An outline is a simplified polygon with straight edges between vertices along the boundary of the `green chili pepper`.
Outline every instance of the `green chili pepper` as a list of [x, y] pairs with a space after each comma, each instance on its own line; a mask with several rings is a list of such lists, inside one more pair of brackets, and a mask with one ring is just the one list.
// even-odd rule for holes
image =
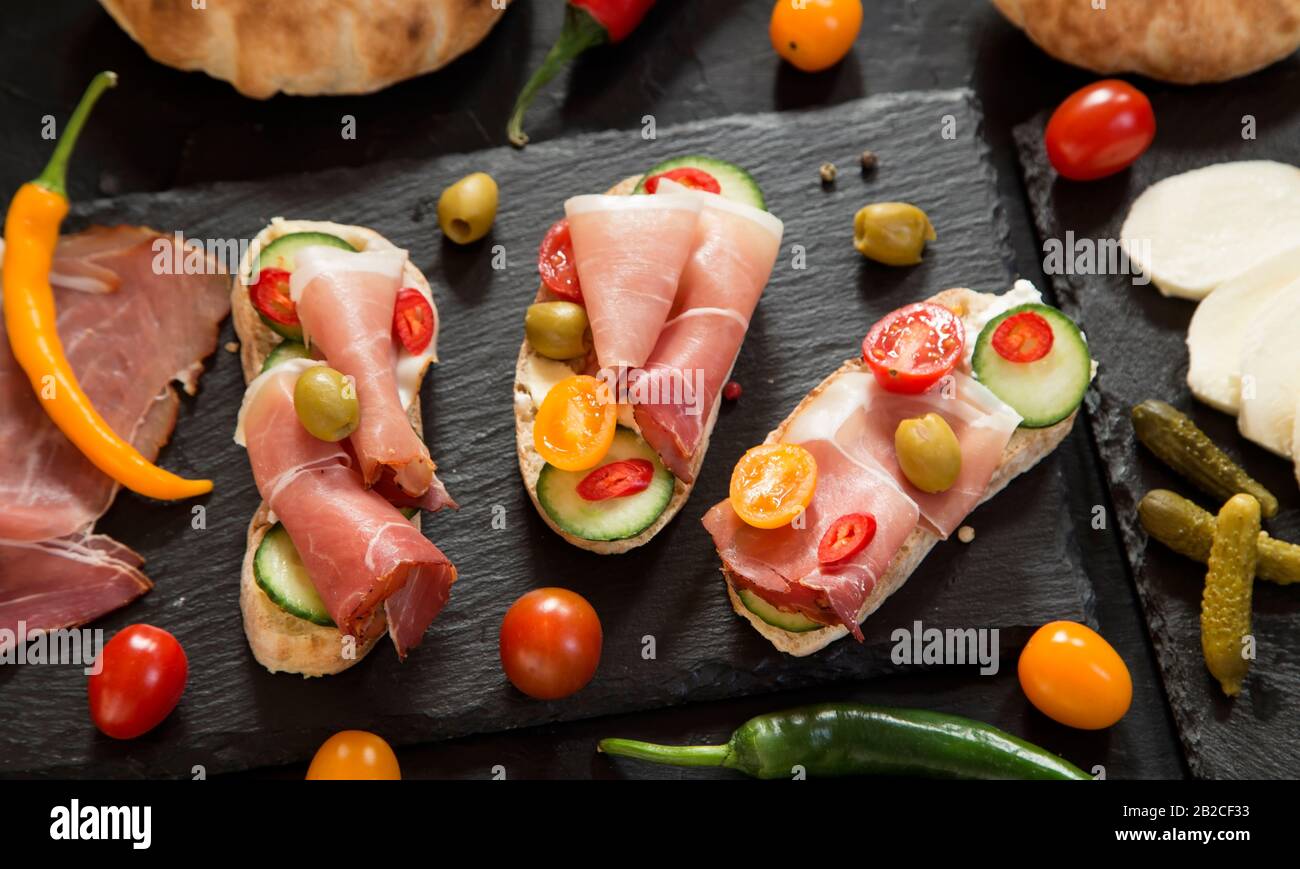
[[1090, 780], [1092, 776], [1047, 751], [982, 722], [931, 711], [877, 707], [858, 704], [824, 704], [754, 717], [737, 729], [726, 744], [707, 746], [666, 746], [625, 739], [603, 739], [599, 744], [600, 752], [678, 766], [730, 768], [761, 779], [791, 778], [801, 767], [808, 777], [878, 775], [973, 779], [1045, 779]]

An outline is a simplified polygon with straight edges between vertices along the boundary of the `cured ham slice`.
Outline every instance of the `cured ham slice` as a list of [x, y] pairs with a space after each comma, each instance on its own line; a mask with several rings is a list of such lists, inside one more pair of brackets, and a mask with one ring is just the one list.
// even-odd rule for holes
[[[95, 228], [60, 239], [52, 271], [59, 331], [69, 361], [85, 391], [108, 423], [151, 460], [156, 458], [175, 424], [179, 402], [171, 383], [176, 380], [189, 393], [195, 393], [203, 359], [215, 350], [220, 322], [229, 312], [229, 281], [212, 266], [210, 274], [164, 274], [154, 268], [157, 261], [181, 263], [191, 259], [174, 238], [140, 227]], [[94, 522], [108, 509], [118, 489], [115, 482], [94, 468], [48, 419], [0, 331], [0, 441], [6, 445], [0, 456], [0, 627], [13, 628], [23, 620], [29, 631], [73, 626], [90, 621], [133, 600], [151, 587], [137, 554], [106, 537], [88, 533]]]
[[[1018, 414], [971, 377], [959, 371], [953, 371], [951, 383], [942, 383], [921, 395], [901, 395], [883, 390], [871, 375], [849, 375], [861, 379], [865, 413], [852, 416], [836, 435], [841, 442], [858, 444], [892, 475], [902, 489], [919, 505], [924, 526], [945, 540], [981, 501], [1005, 449], [1021, 420]], [[961, 447], [962, 467], [954, 486], [941, 493], [926, 493], [912, 485], [899, 467], [894, 442], [895, 432], [901, 420], [919, 417], [932, 412], [941, 415], [952, 429]]]
[[[818, 462], [818, 487], [804, 515], [802, 529], [792, 525], [770, 530], [757, 529], [742, 522], [726, 499], [713, 507], [703, 519], [723, 562], [735, 580], [775, 605], [798, 612], [824, 624], [843, 624], [860, 642], [863, 638], [856, 618], [882, 573], [918, 521], [917, 507], [867, 453], [856, 454], [830, 438], [802, 442]], [[837, 518], [855, 512], [869, 513], [876, 518], [877, 530], [871, 542], [852, 558], [829, 568], [817, 562], [818, 542]]]
[[678, 479], [693, 483], [693, 461], [746, 334], [750, 318], [767, 283], [779, 252], [784, 224], [769, 213], [708, 193], [687, 191], [683, 186], [664, 180], [656, 196], [690, 196], [702, 203], [691, 254], [682, 272], [669, 318], [643, 370], [632, 375], [636, 393], [654, 400], [635, 404], [635, 418], [642, 434]]
[[388, 249], [352, 252], [326, 247], [308, 247], [297, 253], [291, 281], [291, 293], [308, 342], [320, 348], [332, 367], [354, 379], [361, 411], [359, 426], [351, 437], [365, 485], [374, 484], [387, 469], [405, 494], [417, 497], [424, 495], [433, 484], [435, 468], [428, 449], [410, 424], [400, 395], [396, 370], [398, 351], [392, 336], [394, 308], [406, 259], [405, 251]]
[[692, 250], [701, 204], [695, 196], [679, 195], [587, 195], [574, 197], [565, 202], [575, 260], [599, 363], [603, 369], [644, 366], [656, 344], [676, 297], [679, 279]]
[[446, 602], [457, 571], [448, 558], [379, 493], [366, 487], [344, 447], [314, 438], [299, 423], [293, 404], [293, 388], [301, 372], [315, 363], [301, 360], [284, 364], [257, 378], [248, 388], [240, 414], [239, 432], [247, 449], [258, 490], [293, 541], [327, 610], [342, 633], [358, 636], [381, 603], [385, 607], [391, 635], [400, 657], [420, 642], [426, 629]]

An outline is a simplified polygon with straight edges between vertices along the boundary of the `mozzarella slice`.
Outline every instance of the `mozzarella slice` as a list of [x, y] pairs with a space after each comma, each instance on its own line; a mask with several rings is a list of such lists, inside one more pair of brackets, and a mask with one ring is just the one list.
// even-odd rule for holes
[[1189, 352], [1188, 385], [1198, 399], [1223, 412], [1236, 415], [1241, 407], [1241, 369], [1246, 331], [1255, 318], [1295, 281], [1300, 279], [1300, 245], [1264, 261], [1222, 285], [1198, 305], [1191, 321], [1186, 340]]
[[1253, 318], [1244, 333], [1241, 367], [1241, 404], [1238, 422], [1241, 433], [1250, 440], [1283, 457], [1292, 455], [1297, 403], [1300, 399], [1300, 322], [1296, 315], [1300, 308], [1300, 280], [1285, 287]]
[[1300, 168], [1272, 161], [1245, 161], [1212, 165], [1165, 179], [1146, 189], [1133, 204], [1121, 230], [1121, 244], [1131, 261], [1153, 280], [1163, 294], [1198, 300], [1257, 264], [1296, 245], [1300, 235]]

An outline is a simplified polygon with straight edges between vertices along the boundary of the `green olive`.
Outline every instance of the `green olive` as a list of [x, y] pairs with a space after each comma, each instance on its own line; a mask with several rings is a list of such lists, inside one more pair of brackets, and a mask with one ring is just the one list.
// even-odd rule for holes
[[471, 243], [484, 237], [492, 228], [498, 208], [498, 186], [488, 173], [478, 172], [466, 176], [444, 190], [439, 199], [437, 207], [438, 220], [442, 230], [452, 241], [462, 245]]
[[565, 360], [584, 355], [586, 351], [585, 335], [588, 328], [588, 319], [585, 309], [580, 305], [565, 301], [554, 301], [533, 304], [526, 310], [525, 329], [528, 341], [536, 352], [545, 357], [558, 360]]
[[887, 265], [902, 266], [919, 264], [926, 242], [935, 240], [937, 236], [928, 216], [920, 208], [907, 203], [887, 202], [868, 205], [857, 212], [854, 221], [854, 246], [862, 255]]
[[324, 441], [337, 442], [348, 436], [358, 427], [360, 412], [354, 382], [337, 370], [324, 366], [311, 366], [300, 375], [294, 388], [294, 403], [296, 412], [303, 427], [312, 435]]
[[962, 463], [961, 447], [952, 429], [943, 417], [932, 412], [920, 418], [905, 419], [899, 423], [895, 433], [895, 446], [898, 462], [904, 474], [913, 485], [927, 493], [940, 493], [952, 487], [960, 474]]

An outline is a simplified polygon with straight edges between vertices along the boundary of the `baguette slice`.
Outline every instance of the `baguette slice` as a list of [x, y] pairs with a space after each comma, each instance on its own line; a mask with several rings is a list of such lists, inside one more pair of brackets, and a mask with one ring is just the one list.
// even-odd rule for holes
[[[271, 601], [254, 578], [254, 555], [265, 534], [274, 525], [268, 505], [263, 501], [250, 521], [241, 573], [240, 602], [245, 633], [255, 658], [271, 672], [295, 673], [307, 677], [330, 675], [343, 671], [364, 658], [383, 635], [384, 617], [382, 608], [376, 613], [374, 630], [369, 632], [370, 639], [346, 646], [338, 628], [320, 626], [289, 614]], [[264, 324], [251, 302], [245, 280], [251, 276], [252, 266], [262, 248], [282, 236], [298, 232], [322, 232], [342, 238], [358, 250], [392, 249], [396, 246], [369, 228], [320, 221], [288, 220], [277, 217], [254, 238], [243, 258], [231, 294], [232, 319], [240, 344], [240, 359], [246, 384], [257, 377], [268, 354], [284, 339]], [[426, 277], [408, 259], [402, 280], [405, 285], [432, 292]], [[423, 436], [419, 391], [408, 410], [408, 417], [417, 432]], [[420, 519], [418, 513], [412, 520], [418, 527]], [[432, 361], [436, 361], [436, 335]], [[441, 323], [434, 305], [435, 322]], [[422, 380], [427, 367], [419, 373]]]
[[[1005, 448], [1000, 462], [980, 503], [992, 498], [1017, 476], [1029, 470], [1057, 447], [1070, 431], [1078, 410], [1052, 427], [1037, 429], [1018, 428]], [[811, 655], [848, 634], [847, 628], [837, 625], [804, 632], [789, 632], [766, 623], [748, 609], [739, 598], [735, 589], [735, 577], [724, 565], [721, 570], [726, 580], [727, 592], [734, 610], [779, 650], [796, 657]], [[862, 622], [903, 585], [940, 538], [918, 525], [904, 541], [885, 572], [877, 581], [857, 617], [858, 623]], [[977, 314], [990, 306], [997, 297], [963, 288], [944, 290], [928, 300], [948, 307], [961, 315]], [[870, 371], [860, 358], [846, 362], [811, 391], [781, 424], [766, 437], [765, 444], [779, 441], [794, 416], [829, 387], [842, 373]]]
[[[563, 530], [553, 521], [540, 504], [537, 492], [538, 478], [546, 462], [534, 448], [533, 425], [538, 407], [525, 381], [525, 371], [538, 356], [525, 337], [517, 360], [514, 390], [517, 449], [520, 469], [525, 487], [538, 513], [552, 530], [572, 545], [599, 554], [620, 554], [645, 544], [673, 519], [688, 499], [694, 485], [675, 479], [674, 491], [666, 508], [653, 524], [636, 536], [612, 541], [593, 541], [578, 537]], [[703, 462], [721, 403], [714, 404], [699, 448], [692, 463], [693, 476], [698, 479], [698, 471]], [[631, 195], [642, 176], [634, 176], [625, 179], [606, 192], [611, 195]], [[537, 296], [537, 301], [545, 301], [549, 296], [544, 284]]]

